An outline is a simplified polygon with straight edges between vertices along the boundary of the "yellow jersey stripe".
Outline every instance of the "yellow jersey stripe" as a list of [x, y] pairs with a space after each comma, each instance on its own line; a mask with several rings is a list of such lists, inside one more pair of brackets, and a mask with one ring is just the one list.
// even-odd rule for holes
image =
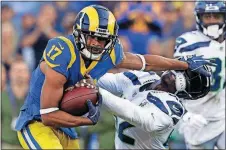
[[116, 60], [115, 49], [113, 48], [110, 54], [111, 59], [113, 64], [116, 65]]
[[62, 36], [59, 36], [61, 37], [57, 37], [59, 38], [65, 42], [68, 46], [71, 54], [71, 58], [70, 62], [67, 67], [67, 69], [71, 68], [71, 67], [75, 61], [76, 59], [75, 48], [72, 42], [68, 39]]
[[17, 131], [18, 138], [20, 143], [23, 148], [24, 149], [32, 149], [30, 148], [29, 147], [26, 142], [22, 135], [21, 131]]
[[83, 77], [86, 73], [86, 67], [83, 59], [82, 58], [81, 53], [80, 56], [80, 72], [82, 75]]
[[99, 29], [99, 17], [97, 12], [96, 9], [90, 6], [91, 7], [87, 7], [85, 8], [80, 12], [82, 12], [86, 13], [89, 19], [89, 31], [91, 31], [95, 32], [98, 27]]
[[49, 67], [53, 68], [61, 65], [58, 64], [54, 64], [48, 61], [48, 59], [46, 57], [46, 51], [44, 51], [43, 56], [44, 59], [48, 66], [51, 66]]
[[108, 29], [111, 35], [112, 35], [116, 34], [114, 32], [115, 24], [116, 20], [113, 14], [109, 11], [108, 24]]
[[31, 123], [29, 126], [25, 127], [25, 129], [23, 131], [24, 135], [25, 135], [27, 140], [29, 144], [32, 148], [34, 147], [36, 149], [42, 149], [40, 146], [40, 145], [34, 137], [34, 135], [32, 135], [32, 133], [29, 128], [30, 125], [31, 127]]
[[92, 61], [92, 63], [88, 66], [90, 67], [86, 68], [84, 60], [83, 61], [81, 54], [80, 57], [80, 72], [83, 76], [87, 73], [88, 73], [97, 65], [98, 61]]
[[60, 144], [64, 142], [63, 141], [59, 139], [62, 139], [66, 137], [59, 136], [63, 134], [61, 133], [60, 135], [56, 134], [54, 134], [53, 129], [51, 127], [45, 126], [43, 123], [36, 121], [32, 123], [31, 123], [26, 127], [25, 128], [27, 131], [29, 135], [29, 137], [34, 144], [38, 145], [36, 149], [63, 149], [62, 145]]
[[97, 79], [94, 79], [93, 81], [96, 85], [97, 83]]

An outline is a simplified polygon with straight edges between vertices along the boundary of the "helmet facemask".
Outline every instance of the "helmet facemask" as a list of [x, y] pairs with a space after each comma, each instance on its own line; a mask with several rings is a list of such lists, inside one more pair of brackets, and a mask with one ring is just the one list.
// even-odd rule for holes
[[[168, 92], [169, 92], [176, 95], [180, 98], [192, 99], [192, 97], [188, 92], [188, 87], [190, 83], [189, 84], [185, 76], [185, 72], [183, 71], [179, 71], [169, 70], [171, 71], [166, 71], [162, 74], [161, 79], [162, 84], [166, 86], [168, 90]], [[163, 83], [166, 82], [166, 81], [168, 80], [168, 82], [167, 83]]]
[[[186, 70], [178, 74], [178, 71], [176, 74], [176, 86], [177, 92], [175, 93], [178, 97], [182, 99], [195, 100], [203, 97], [209, 93], [211, 84], [211, 79], [210, 77], [206, 77], [195, 72], [188, 70]], [[205, 66], [204, 65], [205, 70], [211, 72], [211, 70], [209, 67]]]
[[[74, 29], [74, 37], [76, 33], [77, 34], [76, 38], [76, 42], [81, 53], [84, 57], [90, 60], [97, 61], [101, 61], [107, 59], [106, 55], [109, 55], [111, 52], [115, 44], [117, 37], [118, 36], [113, 36], [109, 34], [107, 30], [103, 29], [97, 29], [97, 32], [84, 31], [76, 29]], [[103, 48], [101, 47], [89, 45], [88, 44], [87, 42], [89, 37], [94, 38], [95, 38], [99, 41], [105, 41], [105, 44]]]
[[[197, 14], [196, 19], [198, 23], [199, 21], [198, 27], [203, 33], [204, 34], [207, 36], [208, 36], [213, 39], [217, 39], [221, 36], [223, 36], [226, 30], [226, 26], [225, 21], [220, 22], [222, 23], [210, 23], [206, 24], [202, 21], [202, 17], [204, 14], [204, 13], [202, 14]], [[226, 15], [225, 15], [222, 13], [218, 13], [216, 14], [221, 14], [224, 18], [224, 20], [226, 19]], [[213, 16], [215, 14], [217, 13], [213, 13]], [[208, 13], [211, 14], [212, 14], [212, 13]]]
[[[195, 5], [195, 9], [194, 13], [196, 18], [196, 26], [198, 30], [199, 30], [204, 34], [212, 39], [217, 40], [222, 37], [223, 37], [226, 32], [226, 5], [224, 1], [222, 0], [218, 0], [220, 1], [197, 1]], [[205, 15], [211, 15], [216, 19], [221, 15], [223, 18], [222, 22], [218, 22], [216, 21], [216, 23], [210, 21], [210, 23], [204, 23], [202, 19], [203, 19], [202, 16]], [[218, 17], [217, 16], [218, 14]]]

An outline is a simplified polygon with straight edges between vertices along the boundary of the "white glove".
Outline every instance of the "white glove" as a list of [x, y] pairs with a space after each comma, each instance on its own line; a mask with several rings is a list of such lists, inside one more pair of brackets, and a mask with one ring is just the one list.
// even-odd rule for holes
[[188, 112], [186, 113], [185, 113], [183, 117], [183, 121], [188, 125], [193, 127], [197, 129], [201, 129], [202, 128], [209, 123], [207, 121], [202, 115], [198, 114], [196, 114]]

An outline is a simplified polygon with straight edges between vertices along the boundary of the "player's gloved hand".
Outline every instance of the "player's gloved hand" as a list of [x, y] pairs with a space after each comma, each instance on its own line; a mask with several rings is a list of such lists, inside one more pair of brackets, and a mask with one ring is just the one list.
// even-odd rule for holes
[[202, 128], [209, 123], [207, 121], [202, 115], [198, 114], [196, 114], [188, 112], [186, 113], [185, 113], [183, 117], [183, 121], [185, 121], [188, 125], [193, 127], [197, 129], [201, 129]]
[[100, 108], [102, 104], [102, 100], [101, 96], [98, 95], [99, 100], [98, 98], [98, 104], [94, 105], [93, 104], [91, 101], [92, 100], [87, 100], [87, 102], [86, 102], [89, 109], [89, 113], [87, 117], [93, 122], [93, 126], [94, 125], [98, 122], [100, 115]]
[[199, 56], [194, 55], [190, 55], [188, 56], [183, 56], [178, 59], [181, 61], [183, 61], [188, 63], [189, 67], [190, 70], [191, 68], [191, 71], [194, 71], [201, 74], [206, 76], [209, 77], [211, 76], [211, 72], [206, 71], [203, 67], [205, 65], [212, 66], [216, 66], [216, 65], [213, 61], [212, 59], [207, 59], [203, 58], [203, 55]]
[[85, 79], [83, 79], [75, 84], [75, 87], [83, 87], [96, 89], [96, 86], [93, 79], [90, 75], [86, 74], [85, 73], [85, 77], [84, 75]]

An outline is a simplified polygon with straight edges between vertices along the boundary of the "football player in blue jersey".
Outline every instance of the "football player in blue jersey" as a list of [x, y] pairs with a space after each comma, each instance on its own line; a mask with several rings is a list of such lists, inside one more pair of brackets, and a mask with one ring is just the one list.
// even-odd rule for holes
[[40, 63], [33, 73], [31, 79], [29, 91], [24, 104], [21, 108], [19, 116], [16, 125], [19, 140], [23, 148], [28, 149], [79, 149], [78, 137], [74, 129], [74, 127], [85, 125], [93, 125], [97, 123], [99, 116], [99, 106], [94, 106], [89, 100], [87, 103], [89, 109], [89, 113], [87, 117], [77, 116], [73, 116], [63, 111], [59, 110], [59, 103], [65, 90], [83, 79], [87, 73], [95, 80], [97, 80], [103, 75], [111, 69], [115, 67], [146, 71], [153, 70], [164, 70], [177, 69], [184, 70], [190, 68], [208, 76], [211, 75], [200, 67], [201, 65], [210, 64], [209, 60], [204, 59], [201, 57], [194, 56], [182, 61], [165, 58], [160, 56], [148, 55], [143, 56], [129, 53], [123, 53], [122, 45], [120, 43], [117, 37], [118, 27], [116, 20], [112, 13], [107, 8], [97, 5], [91, 5], [81, 10], [77, 15], [73, 29], [73, 34], [64, 37], [62, 36], [54, 38], [49, 40]]

